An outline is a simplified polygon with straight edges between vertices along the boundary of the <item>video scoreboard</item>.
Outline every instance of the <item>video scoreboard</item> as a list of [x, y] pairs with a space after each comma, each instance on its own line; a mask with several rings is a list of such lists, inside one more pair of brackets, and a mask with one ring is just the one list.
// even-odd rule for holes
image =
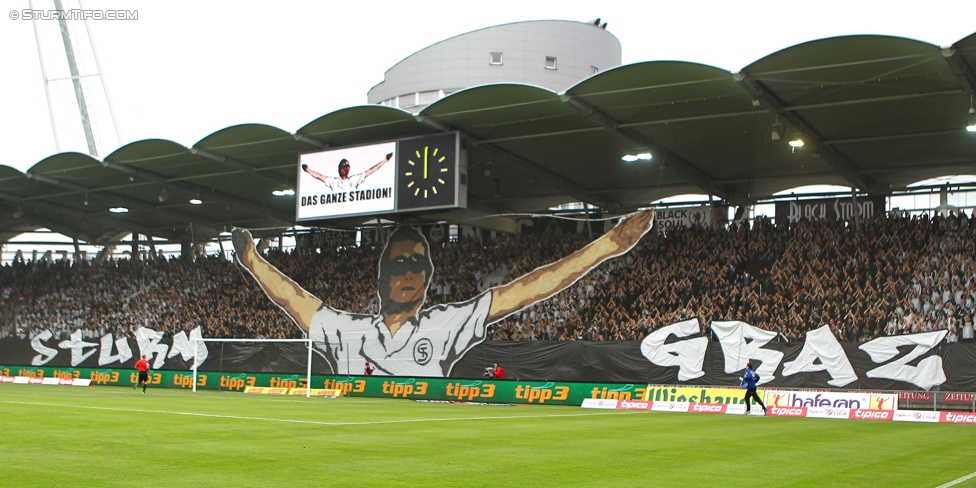
[[440, 134], [360, 146], [340, 148], [300, 155], [296, 201], [296, 220], [300, 222], [350, 216], [456, 208], [465, 208], [467, 204], [467, 151], [463, 140], [457, 132]]

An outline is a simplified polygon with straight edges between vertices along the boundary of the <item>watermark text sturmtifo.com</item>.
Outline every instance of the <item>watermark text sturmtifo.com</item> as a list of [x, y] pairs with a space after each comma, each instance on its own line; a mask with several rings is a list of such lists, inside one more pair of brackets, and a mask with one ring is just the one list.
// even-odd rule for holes
[[13, 20], [125, 20], [138, 20], [138, 10], [100, 10], [86, 9], [52, 10], [22, 9], [24, 10], [11, 10], [8, 17]]

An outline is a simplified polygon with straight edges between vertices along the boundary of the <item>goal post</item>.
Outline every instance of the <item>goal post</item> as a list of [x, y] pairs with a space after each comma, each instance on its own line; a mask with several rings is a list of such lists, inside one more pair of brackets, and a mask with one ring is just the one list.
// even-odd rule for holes
[[240, 339], [218, 338], [193, 338], [194, 347], [193, 350], [194, 354], [192, 368], [193, 385], [191, 390], [195, 393], [197, 389], [198, 365], [198, 356], [200, 343], [214, 342], [215, 343], [280, 343], [284, 342], [297, 343], [307, 343], [306, 397], [310, 397], [311, 393], [312, 348], [312, 339], [309, 337], [302, 339]]

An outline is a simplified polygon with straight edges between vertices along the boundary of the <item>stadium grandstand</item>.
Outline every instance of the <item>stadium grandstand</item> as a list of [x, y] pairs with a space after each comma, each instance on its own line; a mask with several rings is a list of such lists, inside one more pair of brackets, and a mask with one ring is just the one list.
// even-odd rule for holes
[[[431, 305], [461, 302], [570, 254], [607, 232], [621, 217], [641, 209], [656, 208], [656, 228], [625, 256], [609, 261], [552, 298], [512, 314], [488, 329], [489, 342], [642, 342], [660, 328], [697, 318], [699, 336], [716, 342], [715, 321], [740, 321], [775, 334], [777, 342], [802, 341], [809, 332], [826, 325], [842, 343], [863, 343], [887, 336], [943, 331], [940, 342], [973, 341], [976, 316], [976, 176], [976, 139], [976, 33], [944, 48], [914, 40], [881, 36], [847, 36], [811, 41], [765, 56], [735, 73], [692, 62], [652, 61], [619, 66], [619, 43], [600, 24], [548, 21], [494, 27], [503, 40], [537, 28], [556, 36], [592, 35], [606, 49], [583, 57], [582, 79], [548, 88], [532, 78], [569, 67], [575, 52], [541, 57], [536, 74], [511, 81], [509, 71], [493, 80], [490, 68], [515, 64], [492, 44], [498, 37], [476, 32], [428, 48], [403, 61], [371, 93], [374, 103], [324, 114], [293, 133], [269, 125], [249, 124], [220, 129], [188, 147], [159, 138], [132, 142], [99, 159], [76, 152], [45, 157], [25, 173], [0, 166], [0, 235], [5, 241], [42, 228], [71, 238], [73, 250], [14, 252], [8, 243], [0, 276], [0, 337], [30, 341], [96, 340], [107, 336], [137, 339], [140, 327], [171, 336], [197, 329], [202, 336], [218, 338], [301, 338], [305, 335], [233, 259], [232, 229], [247, 228], [258, 239], [257, 249], [275, 267], [331, 307], [359, 314], [378, 314], [376, 279], [385, 237], [398, 225], [415, 225], [429, 238], [435, 271], [426, 302]], [[460, 204], [425, 209], [300, 218], [304, 161], [307, 155], [445, 135], [455, 136], [465, 156], [459, 168]], [[449, 84], [467, 82], [402, 75], [402, 66], [475, 57], [469, 50], [483, 49], [484, 73], [475, 86]]]

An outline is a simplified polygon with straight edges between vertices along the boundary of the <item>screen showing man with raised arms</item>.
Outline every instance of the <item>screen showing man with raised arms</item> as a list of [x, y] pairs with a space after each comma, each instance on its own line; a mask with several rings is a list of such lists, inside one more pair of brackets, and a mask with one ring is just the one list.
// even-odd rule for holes
[[378, 213], [392, 211], [395, 205], [394, 192], [396, 142], [337, 149], [301, 155], [298, 181], [297, 220], [300, 221], [366, 213]]
[[653, 211], [642, 211], [626, 217], [613, 229], [583, 248], [555, 262], [536, 269], [506, 284], [493, 287], [466, 301], [423, 308], [434, 270], [428, 242], [420, 232], [411, 227], [399, 227], [388, 239], [379, 261], [378, 284], [380, 311], [376, 316], [342, 311], [325, 304], [275, 268], [256, 252], [250, 233], [243, 229], [234, 229], [233, 240], [238, 262], [246, 268], [272, 300], [309, 334], [315, 346], [328, 362], [335, 374], [358, 374], [368, 362], [382, 375], [447, 377], [458, 360], [473, 347], [485, 340], [488, 326], [515, 312], [552, 296], [574, 283], [606, 260], [620, 256], [632, 249], [653, 224]]

